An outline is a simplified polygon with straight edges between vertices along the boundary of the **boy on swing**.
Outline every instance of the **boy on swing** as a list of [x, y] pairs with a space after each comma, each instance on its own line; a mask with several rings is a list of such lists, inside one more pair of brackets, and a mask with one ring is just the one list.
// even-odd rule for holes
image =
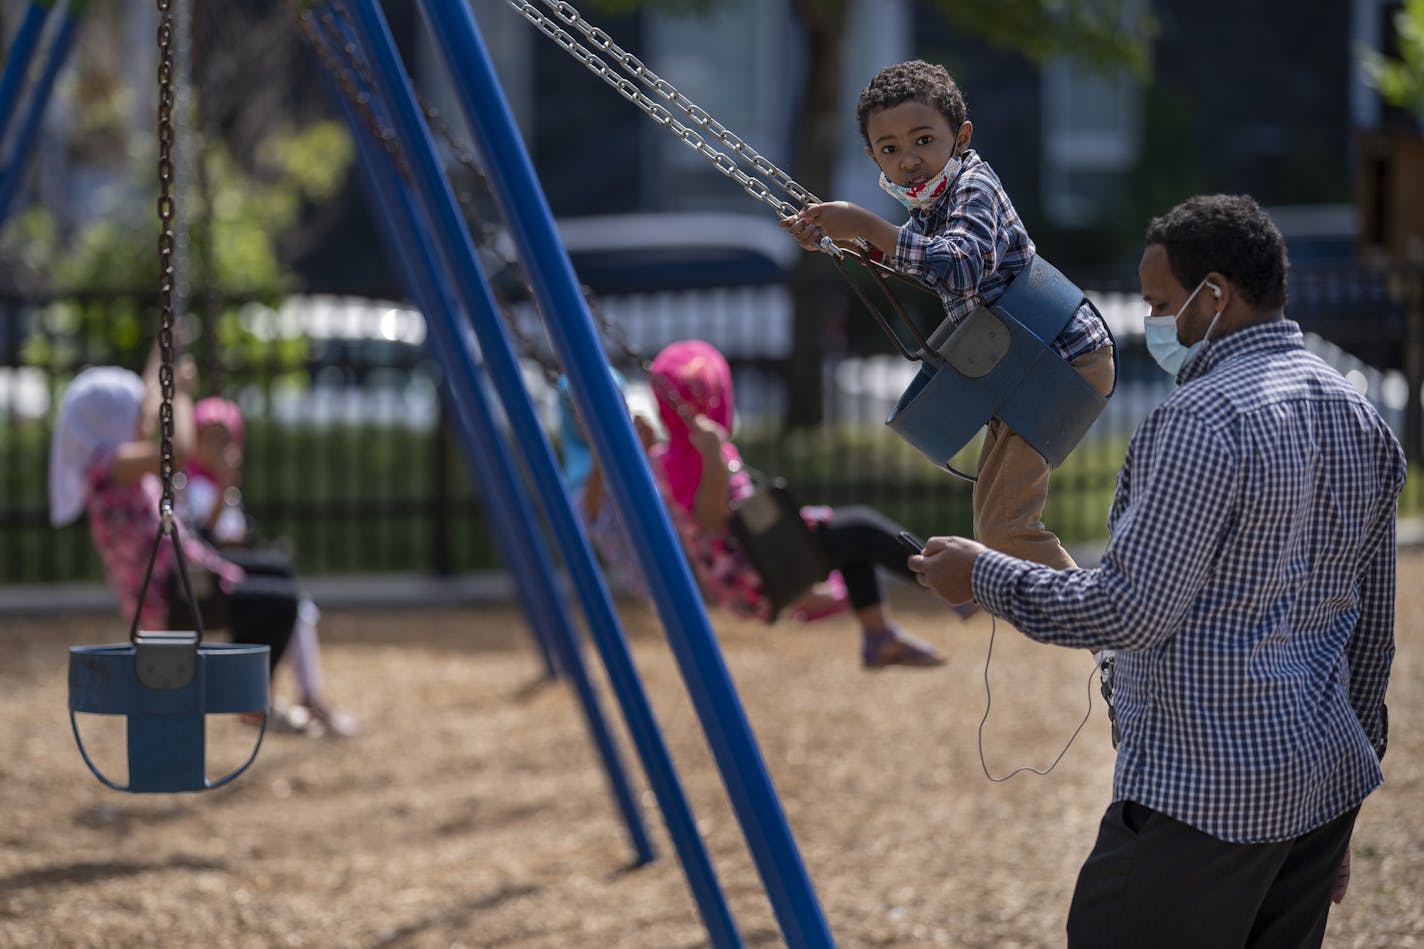
[[[978, 306], [993, 304], [1036, 254], [1034, 245], [993, 169], [969, 146], [973, 130], [960, 89], [944, 67], [916, 59], [882, 68], [859, 96], [856, 114], [868, 153], [880, 168], [880, 187], [908, 209], [910, 219], [898, 227], [863, 207], [842, 200], [810, 205], [781, 222], [803, 248], [817, 251], [822, 234], [843, 245], [860, 238], [874, 247], [873, 257], [933, 288], [940, 297], [950, 329], [960, 326]], [[990, 418], [978, 461], [972, 499], [975, 538], [988, 547], [1055, 568], [1076, 567], [1075, 562], [1042, 520], [1052, 466], [1038, 451], [997, 417]], [[1102, 317], [1085, 300], [1050, 346], [1105, 398], [1112, 391], [1115, 374], [1113, 341]]]

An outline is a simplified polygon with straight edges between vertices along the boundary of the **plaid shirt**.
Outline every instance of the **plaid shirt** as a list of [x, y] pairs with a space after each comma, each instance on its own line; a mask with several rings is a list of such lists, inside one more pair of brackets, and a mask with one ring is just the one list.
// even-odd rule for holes
[[1178, 389], [1144, 421], [1129, 445], [1109, 518], [1110, 540], [1099, 568], [1057, 571], [988, 551], [975, 561], [972, 586], [980, 603], [1036, 640], [1071, 647], [1116, 649], [1114, 704], [1122, 735], [1115, 771], [1113, 800], [1134, 800], [1229, 842], [1263, 842], [1297, 837], [1359, 804], [1381, 782], [1388, 727], [1384, 698], [1394, 653], [1396, 503], [1407, 469], [1399, 443], [1369, 402], [1305, 348], [1298, 324], [1285, 320], [1247, 327], [1213, 342], [1183, 368]]
[[[944, 198], [928, 211], [911, 211], [908, 222], [900, 227], [894, 256], [885, 261], [888, 266], [915, 277], [938, 293], [951, 327], [958, 327], [981, 302], [987, 306], [998, 299], [1014, 276], [1026, 266], [1036, 249], [994, 170], [972, 149], [964, 151], [962, 169]], [[1082, 304], [1051, 347], [1068, 362], [1112, 343], [1104, 321], [1089, 304]]]

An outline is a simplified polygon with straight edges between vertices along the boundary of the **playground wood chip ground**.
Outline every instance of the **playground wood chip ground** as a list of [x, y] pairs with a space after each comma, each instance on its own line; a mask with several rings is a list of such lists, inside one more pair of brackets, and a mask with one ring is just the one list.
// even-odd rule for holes
[[[66, 648], [75, 644], [123, 641], [129, 627], [122, 617], [7, 618], [0, 622], [0, 947], [509, 947], [513, 949], [695, 949], [708, 938], [595, 649], [585, 651], [660, 858], [638, 868], [572, 688], [546, 681], [522, 614], [510, 607], [372, 612], [326, 611], [321, 624], [327, 690], [363, 727], [353, 739], [270, 733], [252, 770], [228, 787], [204, 794], [127, 796], [92, 779], [76, 751], [66, 712]], [[940, 645], [952, 660], [944, 669], [860, 669], [856, 627], [849, 618], [768, 628], [711, 614], [731, 672], [838, 946], [1061, 947], [1071, 887], [1108, 799], [1113, 756], [1088, 654], [1036, 646], [1000, 623], [990, 673], [994, 706], [984, 733], [984, 753], [994, 774], [1050, 764], [1092, 701], [1092, 717], [1055, 771], [992, 784], [982, 772], [975, 739], [985, 703], [984, 663], [991, 625], [984, 615], [961, 623], [921, 591], [897, 586], [892, 598], [903, 625]], [[1424, 945], [1424, 553], [1404, 553], [1399, 568], [1398, 636], [1385, 786], [1366, 801], [1354, 840], [1354, 874], [1347, 900], [1331, 913], [1326, 946], [1389, 949]], [[785, 944], [656, 615], [626, 603], [621, 608], [638, 667], [739, 929], [749, 947]], [[83, 728], [96, 757], [123, 772], [121, 719], [88, 719]], [[254, 731], [236, 722], [216, 720], [210, 729], [210, 766], [237, 760]], [[276, 692], [290, 697], [292, 681], [279, 669]]]

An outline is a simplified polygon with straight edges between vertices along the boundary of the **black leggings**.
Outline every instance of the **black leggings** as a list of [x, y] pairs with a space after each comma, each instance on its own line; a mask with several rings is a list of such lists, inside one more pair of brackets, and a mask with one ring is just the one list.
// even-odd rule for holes
[[[266, 645], [270, 648], [269, 668], [275, 668], [289, 641], [297, 618], [302, 591], [290, 574], [264, 573], [258, 565], [227, 595], [218, 590], [207, 596], [201, 594], [203, 583], [197, 575], [192, 578], [199, 588], [198, 603], [205, 629], [227, 628], [233, 642]], [[195, 621], [181, 581], [175, 569], [168, 586], [169, 623], [175, 629], [192, 628]]]
[[910, 552], [900, 544], [896, 536], [903, 528], [872, 508], [858, 506], [836, 507], [830, 522], [817, 525], [812, 530], [823, 546], [832, 568], [840, 571], [845, 581], [852, 606], [857, 610], [878, 605], [883, 599], [876, 567], [882, 567], [913, 583], [915, 578], [907, 563]]
[[272, 548], [248, 547], [229, 547], [225, 546], [220, 548], [221, 555], [227, 560], [236, 564], [250, 575], [276, 576], [290, 578], [295, 578], [294, 568], [289, 555], [283, 550]]

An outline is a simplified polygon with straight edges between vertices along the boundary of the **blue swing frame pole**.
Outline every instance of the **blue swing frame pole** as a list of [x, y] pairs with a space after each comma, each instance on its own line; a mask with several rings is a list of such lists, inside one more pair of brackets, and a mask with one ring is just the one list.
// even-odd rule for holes
[[[440, 289], [439, 258], [425, 236], [425, 230], [414, 223], [418, 218], [409, 193], [385, 150], [376, 148], [369, 129], [364, 125], [341, 90], [338, 77], [330, 71], [341, 63], [342, 51], [332, 48], [333, 39], [317, 21], [324, 15], [334, 24], [343, 47], [357, 43], [356, 38], [324, 4], [297, 13], [309, 27], [309, 42], [321, 45], [324, 55], [319, 54], [326, 89], [345, 120], [360, 153], [366, 195], [382, 226], [381, 232], [389, 258], [396, 263], [409, 298], [426, 314], [434, 314], [436, 305], [443, 305], [448, 313], [456, 312], [447, 294], [432, 295], [427, 291]], [[533, 627], [535, 641], [549, 679], [560, 675], [554, 642], [556, 626], [543, 607], [549, 595], [544, 588], [545, 572], [533, 561], [508, 559], [508, 566], [513, 574], [516, 594]], [[504, 503], [491, 508], [487, 500], [486, 509], [499, 536], [514, 537], [520, 521], [508, 518]], [[442, 365], [447, 406], [453, 406], [462, 437], [470, 434], [450, 379], [456, 374]], [[359, 75], [352, 78], [356, 95], [374, 96]], [[483, 456], [468, 459], [474, 471], [485, 472]], [[422, 255], [408, 259], [410, 247], [421, 247]], [[446, 358], [438, 347], [431, 346], [438, 361]], [[469, 453], [472, 443], [463, 440], [462, 447]], [[427, 327], [433, 317], [426, 316]]]
[[790, 946], [832, 946], [832, 937], [714, 635], [624, 407], [604, 365], [600, 342], [574, 271], [467, 3], [421, 2], [455, 83], [455, 88], [526, 265], [550, 333], [568, 373], [576, 402], [591, 430], [592, 440], [647, 574], [676, 657], [784, 935]]
[[4, 168], [0, 172], [0, 224], [4, 223], [29, 163], [44, 111], [57, 76], [73, 46], [79, 23], [79, 19], [88, 0], [75, 0], [62, 15], [42, 71], [33, 86], [28, 107], [17, 131]]
[[[588, 625], [637, 746], [713, 946], [743, 946], [652, 711], [605, 584], [591, 552], [587, 536], [564, 491], [552, 449], [538, 419], [476, 253], [475, 246], [439, 160], [381, 10], [374, 0], [351, 0], [358, 35], [411, 166], [414, 189], [425, 218], [433, 227], [466, 318], [473, 323], [488, 371], [501, 400], [553, 534], [587, 612]], [[599, 370], [613, 400], [613, 382], [605, 364]], [[628, 434], [632, 437], [631, 423], [625, 418]]]
[[7, 54], [3, 72], [0, 76], [0, 147], [2, 147], [18, 102], [21, 91], [46, 20], [54, 6], [54, 0], [35, 0], [29, 6]]
[[436, 252], [418, 218], [409, 192], [387, 155], [372, 140], [339, 93], [334, 94], [357, 143], [363, 178], [382, 225], [382, 234], [413, 299], [417, 302], [434, 334], [432, 343], [460, 429], [465, 453], [485, 492], [485, 507], [500, 537], [525, 609], [535, 627], [543, 629], [561, 665], [572, 679], [640, 865], [657, 858], [620, 756], [565, 613], [559, 609], [554, 566], [542, 544], [517, 542], [536, 522], [533, 507], [501, 442], [468, 340], [460, 340], [455, 308], [439, 281]]

